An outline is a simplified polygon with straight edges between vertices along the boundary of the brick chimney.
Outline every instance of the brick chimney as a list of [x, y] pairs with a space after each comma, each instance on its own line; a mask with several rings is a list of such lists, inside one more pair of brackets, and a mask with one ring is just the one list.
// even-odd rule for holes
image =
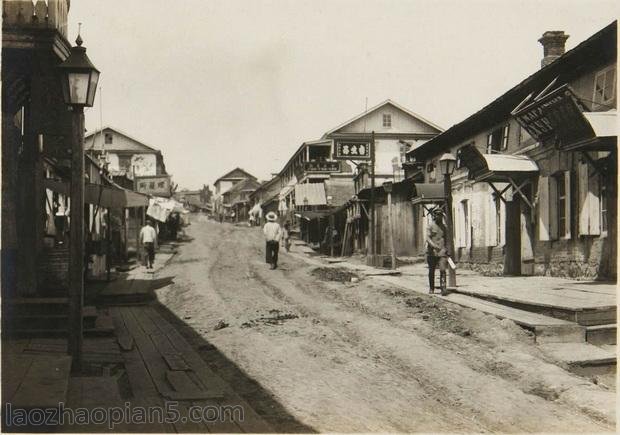
[[565, 53], [565, 43], [569, 36], [562, 31], [546, 31], [538, 41], [542, 44], [544, 51], [544, 56], [541, 62], [541, 68], [546, 66]]

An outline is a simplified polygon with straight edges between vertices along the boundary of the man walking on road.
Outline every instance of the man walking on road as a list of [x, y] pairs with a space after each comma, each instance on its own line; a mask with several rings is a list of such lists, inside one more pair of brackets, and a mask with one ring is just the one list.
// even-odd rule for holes
[[282, 233], [279, 223], [277, 221], [277, 215], [273, 212], [269, 212], [266, 216], [267, 223], [264, 226], [263, 231], [266, 241], [266, 262], [271, 265], [270, 268], [275, 270], [277, 267], [279, 245]]
[[147, 269], [152, 269], [155, 256], [155, 244], [157, 239], [157, 235], [155, 230], [152, 224], [151, 220], [147, 220], [146, 225], [142, 227], [140, 231], [139, 238], [140, 242], [144, 248], [147, 256]]
[[427, 230], [427, 259], [429, 271], [429, 293], [434, 293], [435, 281], [435, 270], [439, 265], [440, 275], [440, 280], [441, 294], [446, 295], [447, 251], [445, 237], [446, 230], [442, 220], [443, 213], [439, 208], [432, 211], [433, 220]]

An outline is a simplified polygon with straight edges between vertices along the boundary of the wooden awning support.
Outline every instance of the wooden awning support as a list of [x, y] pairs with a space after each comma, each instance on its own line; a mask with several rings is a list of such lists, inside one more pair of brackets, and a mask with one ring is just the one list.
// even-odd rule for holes
[[519, 184], [512, 178], [507, 178], [509, 185], [507, 186], [501, 191], [498, 190], [491, 181], [486, 181], [491, 187], [494, 191], [497, 196], [505, 203], [507, 202], [503, 195], [506, 193], [509, 188], [515, 189], [513, 194], [518, 194], [524, 202], [532, 211], [534, 208], [534, 206], [525, 193], [521, 189], [532, 182], [528, 179], [524, 180]]

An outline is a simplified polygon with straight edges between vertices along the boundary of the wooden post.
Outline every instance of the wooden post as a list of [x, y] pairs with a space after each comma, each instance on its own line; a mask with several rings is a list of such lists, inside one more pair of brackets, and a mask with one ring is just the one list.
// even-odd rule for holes
[[106, 258], [106, 270], [107, 278], [108, 283], [111, 279], [111, 239], [112, 241], [111, 234], [112, 230], [111, 225], [112, 220], [111, 219], [111, 208], [107, 208], [107, 235]]
[[[446, 197], [446, 241], [449, 257], [455, 260], [453, 223], [452, 208], [452, 198], [451, 177], [449, 174], [444, 176], [444, 193]], [[456, 274], [455, 270], [448, 266], [448, 280], [447, 287], [452, 288], [456, 288]]]
[[84, 280], [84, 145], [84, 116], [82, 107], [73, 107], [71, 184], [70, 191], [71, 196], [70, 209], [70, 249], [69, 282], [70, 315], [69, 320], [69, 352], [72, 357], [74, 371], [80, 369], [82, 348]]
[[393, 235], [392, 212], [392, 194], [390, 191], [387, 196], [388, 214], [388, 223], [389, 237], [391, 253], [391, 269], [396, 269], [396, 260], [394, 240]]
[[333, 214], [329, 216], [329, 227], [330, 235], [329, 239], [330, 243], [330, 256], [334, 257], [334, 233], [335, 227], [334, 223], [335, 219]]
[[375, 186], [375, 133], [376, 132], [372, 131], [370, 148], [371, 158], [370, 173], [371, 181], [370, 204], [369, 206], [370, 210], [370, 243], [371, 264], [374, 265], [376, 252], [375, 250], [376, 246], [375, 239], [375, 194], [374, 190]]

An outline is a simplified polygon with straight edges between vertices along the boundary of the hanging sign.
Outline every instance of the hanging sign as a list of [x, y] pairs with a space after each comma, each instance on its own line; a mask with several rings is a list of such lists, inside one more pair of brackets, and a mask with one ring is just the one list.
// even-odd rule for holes
[[335, 141], [335, 152], [334, 159], [341, 160], [371, 160], [370, 150], [371, 144], [369, 141], [358, 141], [347, 140], [343, 141]]

